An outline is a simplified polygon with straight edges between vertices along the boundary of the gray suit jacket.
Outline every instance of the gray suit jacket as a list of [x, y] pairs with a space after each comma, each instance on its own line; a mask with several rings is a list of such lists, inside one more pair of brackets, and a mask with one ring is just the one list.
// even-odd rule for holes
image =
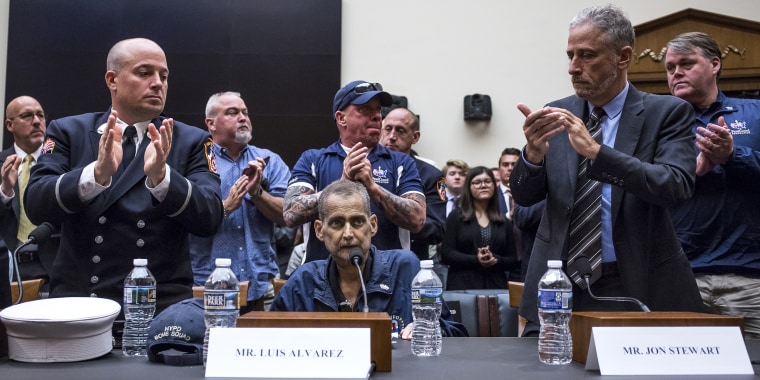
[[[596, 160], [592, 163], [589, 175], [596, 180], [613, 185], [611, 205], [614, 245], [622, 282], [628, 296], [641, 300], [653, 310], [668, 311], [702, 311], [702, 303], [689, 263], [676, 237], [667, 208], [690, 197], [694, 189], [696, 160], [692, 128], [695, 118], [693, 108], [687, 103], [675, 97], [650, 94], [638, 91], [631, 84], [622, 112], [614, 148], [603, 145]], [[563, 132], [550, 140], [550, 147], [539, 173], [530, 173], [523, 160], [519, 160], [510, 179], [512, 193], [518, 205], [529, 206], [547, 198], [547, 203], [537, 233], [529, 265], [519, 312], [530, 322], [537, 324], [537, 283], [547, 268], [547, 259], [567, 259], [568, 228], [573, 204], [579, 156], [570, 145], [567, 133]], [[586, 101], [575, 95], [548, 104], [563, 108], [582, 118], [586, 112]], [[582, 291], [574, 285], [574, 293]]]
[[[18, 229], [18, 222], [20, 213], [19, 190], [19, 186], [18, 182], [14, 186], [14, 191], [16, 195], [8, 205], [0, 205], [0, 237], [5, 241], [8, 248], [12, 253], [15, 250], [18, 245], [18, 241], [16, 237]], [[4, 162], [8, 156], [16, 153], [12, 145], [11, 147], [0, 152], [0, 163]]]

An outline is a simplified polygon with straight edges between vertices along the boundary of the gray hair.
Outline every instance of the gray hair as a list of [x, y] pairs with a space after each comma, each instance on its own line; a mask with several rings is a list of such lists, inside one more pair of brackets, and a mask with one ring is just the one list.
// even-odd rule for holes
[[346, 198], [357, 194], [361, 196], [364, 211], [367, 216], [371, 216], [370, 198], [364, 186], [359, 183], [343, 179], [333, 182], [321, 191], [318, 200], [318, 211], [320, 220], [324, 220], [327, 216], [327, 206], [326, 201], [328, 197], [334, 195]]
[[602, 32], [607, 45], [610, 49], [617, 51], [626, 46], [634, 47], [635, 41], [635, 33], [631, 22], [621, 9], [611, 4], [586, 8], [579, 12], [571, 22], [569, 26], [570, 30], [587, 23], [591, 25]]
[[[701, 55], [707, 60], [710, 61], [714, 58], [718, 58], [722, 62], [722, 58], [720, 49], [716, 41], [708, 34], [700, 32], [688, 32], [680, 34], [667, 43], [667, 49], [679, 54], [692, 54], [698, 47], [701, 51]], [[721, 68], [718, 72], [717, 76], [719, 79], [722, 69], [722, 64]]]
[[228, 96], [226, 95], [235, 96], [241, 99], [241, 94], [237, 92], [228, 91], [224, 92], [214, 93], [209, 99], [206, 106], [205, 111], [205, 117], [208, 118], [214, 117], [217, 111], [216, 108], [218, 102], [218, 98], [222, 96]]

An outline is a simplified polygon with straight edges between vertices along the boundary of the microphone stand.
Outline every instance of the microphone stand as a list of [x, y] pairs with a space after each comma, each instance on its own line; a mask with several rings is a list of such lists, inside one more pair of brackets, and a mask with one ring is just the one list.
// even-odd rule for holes
[[18, 262], [18, 256], [20, 249], [34, 243], [39, 244], [49, 239], [54, 227], [49, 222], [44, 222], [30, 232], [28, 240], [19, 245], [14, 252], [12, 256], [15, 275], [17, 280], [18, 294], [17, 300], [13, 304], [19, 304], [23, 298], [23, 287]]
[[23, 288], [22, 281], [19, 269], [18, 260], [18, 254], [20, 249], [30, 244], [35, 239], [30, 239], [25, 242], [17, 247], [12, 256], [14, 273], [16, 278], [18, 291], [18, 296], [14, 304], [19, 304], [23, 298]]
[[593, 294], [591, 290], [590, 281], [591, 275], [587, 274], [582, 277], [587, 287], [588, 292], [591, 297], [595, 300], [602, 301], [616, 301], [631, 302], [637, 304], [643, 312], [650, 312], [650, 310], [644, 303], [637, 299], [632, 297], [598, 297]]
[[362, 273], [361, 263], [364, 261], [364, 257], [362, 257], [362, 252], [359, 248], [354, 248], [349, 255], [349, 257], [354, 265], [356, 265], [356, 270], [359, 271], [359, 280], [362, 286], [362, 291], [364, 294], [364, 308], [362, 311], [366, 313], [369, 312], [369, 307], [367, 304], [367, 289], [364, 285], [364, 276]]
[[363, 292], [364, 301], [363, 312], [369, 312], [367, 295], [366, 290], [364, 283], [362, 271], [359, 262], [361, 258], [361, 256], [353, 256], [352, 261], [357, 268], [360, 278], [361, 283], [361, 287]]

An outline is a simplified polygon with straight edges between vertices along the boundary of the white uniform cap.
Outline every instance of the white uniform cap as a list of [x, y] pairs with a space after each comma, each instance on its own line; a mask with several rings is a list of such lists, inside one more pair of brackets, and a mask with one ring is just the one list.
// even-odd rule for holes
[[100, 298], [78, 297], [64, 297], [37, 300], [17, 304], [0, 311], [0, 319], [5, 325], [8, 337], [9, 359], [25, 362], [68, 362], [86, 360], [98, 357], [110, 352], [113, 346], [112, 331], [113, 322], [122, 308], [116, 301]]

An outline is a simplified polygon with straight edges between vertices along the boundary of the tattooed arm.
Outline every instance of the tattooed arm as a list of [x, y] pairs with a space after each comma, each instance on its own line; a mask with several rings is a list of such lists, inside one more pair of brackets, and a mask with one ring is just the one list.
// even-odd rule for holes
[[368, 190], [371, 199], [382, 208], [385, 213], [386, 217], [399, 227], [408, 230], [412, 233], [417, 233], [424, 227], [426, 216], [426, 204], [424, 195], [420, 193], [407, 193], [400, 196], [396, 195], [385, 189], [375, 184], [376, 190]]
[[[386, 216], [392, 223], [401, 228], [409, 230], [412, 233], [418, 233], [424, 226], [426, 215], [426, 206], [425, 197], [422, 192], [407, 192], [399, 196], [380, 186], [374, 180], [372, 174], [372, 167], [370, 161], [366, 158], [366, 154], [359, 155], [359, 150], [358, 157], [359, 163], [355, 160], [350, 160], [347, 158], [344, 162], [344, 173], [349, 173], [348, 178], [363, 184], [373, 202], [383, 209]], [[355, 149], [351, 150], [349, 157], [354, 153]], [[419, 181], [418, 174], [414, 173], [417, 177], [417, 181]]]
[[318, 194], [311, 188], [304, 186], [295, 185], [287, 188], [283, 203], [283, 216], [285, 224], [289, 227], [296, 227], [317, 219], [318, 213], [317, 202], [318, 204]]

